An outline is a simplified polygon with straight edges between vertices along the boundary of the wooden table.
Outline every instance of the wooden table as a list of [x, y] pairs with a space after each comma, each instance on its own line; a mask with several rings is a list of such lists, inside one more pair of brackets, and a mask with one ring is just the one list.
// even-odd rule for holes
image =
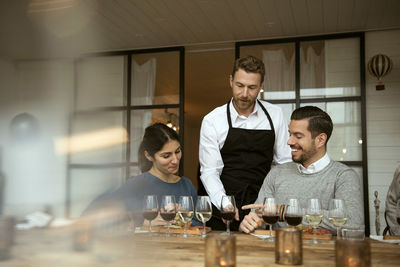
[[[17, 267], [34, 266], [153, 266], [174, 266], [178, 267], [189, 266], [204, 266], [204, 240], [199, 237], [192, 237], [184, 238], [180, 236], [168, 237], [155, 236], [151, 237], [145, 234], [138, 234], [134, 236], [130, 233], [116, 236], [111, 233], [95, 240], [90, 250], [82, 252], [74, 251], [72, 244], [72, 233], [67, 231], [38, 229], [25, 231], [17, 231], [15, 244], [12, 248], [11, 259], [0, 262], [0, 266], [13, 266]], [[237, 240], [237, 266], [265, 266], [282, 266], [274, 263], [274, 243], [268, 243], [256, 237], [240, 233], [235, 233]], [[335, 265], [335, 251], [333, 242], [325, 242], [319, 245], [303, 243], [303, 266], [327, 267]], [[400, 245], [384, 243], [371, 240], [372, 266], [400, 266]]]

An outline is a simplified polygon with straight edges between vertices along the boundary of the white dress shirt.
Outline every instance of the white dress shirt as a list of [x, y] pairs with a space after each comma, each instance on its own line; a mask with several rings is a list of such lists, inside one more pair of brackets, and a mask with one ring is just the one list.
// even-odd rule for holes
[[[216, 108], [204, 117], [202, 122], [200, 134], [199, 157], [201, 169], [201, 179], [206, 190], [213, 204], [219, 209], [222, 197], [226, 195], [224, 187], [220, 179], [221, 174], [224, 166], [220, 151], [223, 146], [227, 136], [229, 128], [227, 117], [227, 104]], [[274, 126], [275, 134], [275, 141], [274, 148], [273, 163], [279, 164], [291, 161], [291, 150], [289, 145], [287, 145], [288, 137], [288, 127], [280, 107], [264, 101], [261, 102], [271, 117]], [[230, 110], [232, 125], [233, 128], [253, 129], [264, 130], [270, 130], [271, 128], [268, 118], [257, 102], [252, 113], [247, 117], [238, 114], [231, 100], [230, 105]]]
[[301, 172], [299, 173], [307, 174], [311, 174], [316, 173], [322, 170], [330, 163], [330, 159], [327, 153], [325, 153], [325, 154], [322, 158], [311, 164], [306, 168], [301, 164], [297, 164], [298, 170]]

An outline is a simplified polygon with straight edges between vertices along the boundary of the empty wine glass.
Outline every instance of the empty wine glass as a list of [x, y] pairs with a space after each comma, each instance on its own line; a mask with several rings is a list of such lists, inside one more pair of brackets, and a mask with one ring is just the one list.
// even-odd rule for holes
[[302, 210], [298, 199], [292, 198], [293, 199], [289, 199], [288, 205], [286, 209], [285, 219], [289, 226], [295, 227], [300, 224], [301, 224], [302, 220]]
[[192, 219], [194, 215], [194, 213], [193, 200], [191, 196], [181, 196], [179, 197], [178, 208], [178, 214], [180, 219], [184, 224], [184, 230], [183, 237], [187, 237], [187, 225]]
[[209, 196], [198, 196], [196, 206], [196, 218], [203, 223], [203, 230], [201, 235], [202, 239], [206, 237], [206, 222], [211, 219], [212, 213], [212, 208], [211, 201]]
[[322, 223], [324, 216], [323, 216], [321, 203], [319, 199], [309, 199], [308, 202], [306, 214], [306, 220], [308, 224], [312, 226], [313, 230], [313, 241], [312, 241], [315, 245], [319, 243], [316, 236], [316, 230], [321, 223]]
[[221, 202], [221, 217], [225, 220], [226, 226], [227, 224], [226, 234], [230, 235], [230, 222], [234, 219], [236, 212], [236, 207], [235, 200], [234, 196], [223, 196]]
[[143, 211], [143, 217], [147, 220], [149, 221], [149, 233], [151, 233], [152, 232], [151, 221], [157, 217], [158, 213], [158, 203], [157, 196], [155, 195], [146, 195], [144, 196]]
[[162, 218], [164, 220], [168, 222], [167, 227], [166, 236], [170, 236], [170, 221], [174, 219], [176, 215], [176, 205], [175, 196], [173, 195], [163, 195], [160, 209], [160, 215]]
[[340, 199], [331, 199], [329, 203], [329, 207], [328, 218], [330, 223], [336, 227], [337, 233], [337, 239], [341, 239], [340, 228], [342, 227], [346, 224], [347, 220], [347, 214], [345, 205], [344, 200]]
[[269, 225], [269, 235], [265, 240], [268, 242], [273, 242], [274, 238], [272, 234], [272, 225], [278, 222], [279, 216], [279, 210], [275, 198], [271, 198], [265, 197], [267, 198], [264, 198], [262, 214], [262, 217], [265, 223]]

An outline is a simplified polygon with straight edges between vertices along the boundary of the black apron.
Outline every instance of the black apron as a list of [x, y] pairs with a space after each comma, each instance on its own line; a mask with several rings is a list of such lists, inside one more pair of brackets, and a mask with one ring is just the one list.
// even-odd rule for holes
[[[249, 210], [244, 211], [240, 208], [244, 205], [251, 204], [255, 202], [265, 177], [270, 170], [274, 153], [275, 133], [273, 123], [271, 118], [267, 111], [258, 99], [257, 101], [268, 118], [272, 130], [260, 130], [250, 129], [232, 128], [231, 116], [229, 107], [230, 100], [227, 105], [227, 117], [229, 126], [229, 130], [223, 147], [220, 152], [224, 163], [224, 167], [220, 178], [224, 186], [227, 195], [234, 195], [237, 207], [239, 211], [239, 221], [234, 220], [230, 226], [232, 231], [237, 231], [240, 223], [249, 212]], [[214, 230], [226, 230], [226, 225], [221, 221], [220, 211], [213, 205], [213, 215], [211, 219], [207, 224]]]

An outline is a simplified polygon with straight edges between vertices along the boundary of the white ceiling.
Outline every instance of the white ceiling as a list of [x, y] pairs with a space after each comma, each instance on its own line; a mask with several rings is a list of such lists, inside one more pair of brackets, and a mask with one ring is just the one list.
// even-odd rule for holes
[[369, 30], [400, 28], [400, 0], [146, 0], [1, 0], [0, 5], [0, 57], [12, 59], [75, 56], [81, 53], [175, 46], [184, 45], [230, 43], [234, 41], [276, 38]]

